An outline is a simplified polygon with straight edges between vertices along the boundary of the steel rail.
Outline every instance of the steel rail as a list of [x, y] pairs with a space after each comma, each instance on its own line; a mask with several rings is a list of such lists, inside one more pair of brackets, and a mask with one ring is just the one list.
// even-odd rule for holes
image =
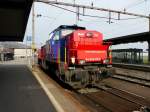
[[[118, 74], [112, 77], [113, 78], [125, 81], [132, 83], [137, 84], [148, 87], [150, 87], [150, 83], [149, 80], [138, 78], [130, 76], [120, 75], [122, 74]], [[118, 76], [117, 77], [117, 75], [118, 75]]]
[[114, 66], [112, 67], [125, 68], [135, 70], [143, 71], [146, 72], [150, 72], [150, 66], [146, 65], [142, 65], [130, 64], [126, 64], [116, 63], [111, 64]]
[[98, 88], [107, 92], [120, 98], [130, 102], [133, 103], [134, 103], [141, 106], [142, 107], [146, 106], [149, 110], [150, 108], [149, 106], [150, 106], [150, 105], [147, 105], [140, 103], [136, 101], [133, 101], [133, 99], [129, 99], [128, 96], [124, 97], [126, 96], [122, 96], [118, 93], [113, 91], [115, 91], [115, 90], [119, 92], [120, 90], [120, 92], [124, 92], [125, 94], [134, 96], [142, 99], [143, 101], [144, 99], [144, 98], [137, 96], [139, 95], [132, 94], [128, 92], [126, 92], [122, 90], [109, 86], [108, 85], [109, 89], [104, 89], [103, 87], [97, 86]]

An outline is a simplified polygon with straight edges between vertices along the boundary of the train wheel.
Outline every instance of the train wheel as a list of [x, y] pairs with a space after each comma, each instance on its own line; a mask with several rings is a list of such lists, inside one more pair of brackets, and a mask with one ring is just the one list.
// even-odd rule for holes
[[70, 74], [68, 70], [66, 71], [65, 72], [65, 82], [70, 82]]
[[81, 77], [82, 75], [81, 80], [81, 85], [86, 85], [88, 81], [89, 77], [89, 75], [87, 71], [83, 71], [82, 73], [81, 71]]
[[65, 83], [65, 75], [64, 74], [60, 76], [60, 80], [64, 81]]
[[60, 80], [60, 74], [58, 70], [55, 70], [56, 77], [57, 76]]

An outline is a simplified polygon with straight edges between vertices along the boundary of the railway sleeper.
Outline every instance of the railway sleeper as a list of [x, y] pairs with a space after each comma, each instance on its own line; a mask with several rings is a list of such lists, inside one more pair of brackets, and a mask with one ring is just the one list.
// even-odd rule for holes
[[150, 112], [150, 108], [146, 106], [140, 106], [142, 107], [138, 110], [132, 112]]

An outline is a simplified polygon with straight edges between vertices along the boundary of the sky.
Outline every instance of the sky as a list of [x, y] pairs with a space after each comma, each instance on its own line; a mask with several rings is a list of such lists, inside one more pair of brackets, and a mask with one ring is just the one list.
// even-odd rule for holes
[[[35, 42], [37, 47], [41, 47], [40, 46], [45, 44], [46, 40], [50, 39], [49, 38], [49, 33], [59, 26], [60, 25], [71, 25], [76, 24], [76, 18], [76, 14], [63, 10], [47, 4], [37, 2], [39, 3], [35, 3]], [[104, 39], [113, 38], [122, 36], [127, 35], [144, 32], [149, 31], [149, 23], [148, 19], [140, 18], [124, 20], [114, 20], [113, 19], [111, 24], [108, 23], [108, 19], [96, 18], [81, 16], [80, 17], [80, 21], [77, 21], [78, 26], [83, 26], [87, 28], [89, 30], [95, 30], [100, 32], [104, 34]], [[95, 7], [112, 9], [115, 10], [124, 11], [124, 9], [128, 12], [129, 12], [146, 15], [148, 16], [150, 12], [150, 0], [75, 0], [76, 5], [77, 4], [86, 5], [90, 6], [92, 2]], [[134, 48], [148, 49], [147, 48], [147, 42], [139, 42], [137, 43], [124, 44], [112, 46], [112, 49]], [[92, 10], [85, 9], [85, 14], [91, 15], [93, 16], [108, 17], [108, 12], [104, 12]], [[31, 11], [28, 22], [24, 39], [24, 43], [25, 41], [27, 36], [32, 36], [32, 13]], [[132, 16], [121, 15], [121, 19], [132, 18], [136, 18]], [[62, 2], [72, 3], [75, 1], [73, 0], [56, 0]], [[61, 6], [70, 10], [76, 11], [76, 8]], [[116, 18], [117, 16], [116, 14], [112, 14], [112, 17]], [[37, 17], [38, 14], [42, 15], [41, 17]], [[80, 9], [81, 14], [83, 11], [83, 9]], [[49, 0], [52, 1], [54, 0]]]

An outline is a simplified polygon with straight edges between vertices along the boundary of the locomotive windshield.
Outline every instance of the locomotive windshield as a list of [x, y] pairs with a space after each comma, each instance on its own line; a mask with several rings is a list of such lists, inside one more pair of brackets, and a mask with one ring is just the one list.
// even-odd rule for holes
[[62, 37], [64, 37], [70, 34], [76, 30], [73, 29], [62, 29], [61, 34]]
[[49, 34], [49, 39], [51, 39], [54, 34], [53, 32]]

